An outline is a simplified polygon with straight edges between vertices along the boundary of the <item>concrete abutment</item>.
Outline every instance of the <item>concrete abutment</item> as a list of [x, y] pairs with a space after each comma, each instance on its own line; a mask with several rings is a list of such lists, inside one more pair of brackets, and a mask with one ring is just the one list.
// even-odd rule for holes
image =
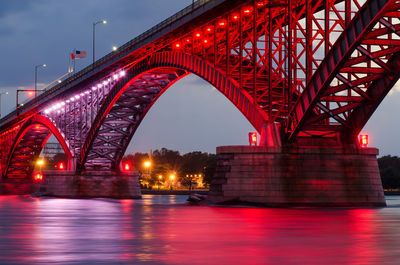
[[307, 147], [309, 148], [291, 147], [229, 146], [217, 147], [218, 162], [216, 172], [212, 181], [209, 196], [210, 201], [217, 203], [237, 202], [256, 203], [277, 207], [298, 206], [352, 206], [357, 207], [386, 206], [377, 160], [378, 149], [372, 148], [353, 148]]
[[93, 198], [100, 197], [122, 199], [134, 199], [141, 198], [141, 191], [138, 177], [138, 173], [130, 172], [119, 173], [106, 171], [83, 172], [82, 174], [76, 174], [75, 171], [43, 171], [43, 181], [37, 184], [31, 180], [4, 180], [0, 184], [0, 194], [7, 194], [14, 195], [35, 193], [44, 196], [51, 196], [69, 198]]

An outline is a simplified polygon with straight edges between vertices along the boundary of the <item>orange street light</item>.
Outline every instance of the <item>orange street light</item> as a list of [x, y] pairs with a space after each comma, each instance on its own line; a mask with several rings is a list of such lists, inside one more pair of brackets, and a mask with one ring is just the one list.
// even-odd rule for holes
[[148, 168], [151, 167], [151, 161], [145, 161], [144, 163], [144, 167]]
[[42, 159], [38, 159], [36, 162], [37, 165], [41, 167], [42, 166], [44, 165], [44, 160]]

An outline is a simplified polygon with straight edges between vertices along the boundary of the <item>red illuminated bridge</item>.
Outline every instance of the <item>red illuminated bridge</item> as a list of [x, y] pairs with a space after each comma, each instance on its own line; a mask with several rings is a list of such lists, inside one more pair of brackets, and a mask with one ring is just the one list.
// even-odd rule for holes
[[271, 147], [288, 146], [328, 146], [342, 148], [357, 148], [357, 136], [363, 127], [400, 76], [400, 2], [391, 0], [318, 0], [314, 1], [274, 0], [200, 0], [147, 31], [73, 76], [47, 91], [17, 110], [0, 120], [1, 175], [3, 180], [32, 178], [33, 162], [40, 153], [50, 135], [54, 135], [61, 144], [69, 160], [69, 169], [79, 172], [97, 169], [118, 171], [125, 151], [136, 130], [151, 107], [169, 87], [187, 75], [192, 73], [204, 79], [214, 86], [234, 104], [262, 136], [262, 145]]

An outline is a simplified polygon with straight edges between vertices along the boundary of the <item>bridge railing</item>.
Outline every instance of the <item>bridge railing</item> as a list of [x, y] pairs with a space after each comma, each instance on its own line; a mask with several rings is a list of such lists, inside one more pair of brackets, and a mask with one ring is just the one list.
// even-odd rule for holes
[[136, 45], [142, 42], [153, 35], [158, 32], [162, 29], [167, 27], [187, 15], [191, 13], [195, 10], [215, 0], [197, 0], [192, 4], [183, 9], [170, 17], [151, 28], [140, 35], [131, 40], [119, 47], [119, 52], [114, 51], [109, 53], [85, 68], [71, 76], [65, 80], [60, 83], [53, 86], [46, 91], [35, 98], [27, 102], [24, 106], [14, 110], [10, 113], [0, 120], [0, 127], [5, 122], [10, 119], [16, 117], [21, 113], [25, 111], [34, 106], [56, 91], [65, 86], [81, 78], [94, 70], [105, 63], [131, 49]]

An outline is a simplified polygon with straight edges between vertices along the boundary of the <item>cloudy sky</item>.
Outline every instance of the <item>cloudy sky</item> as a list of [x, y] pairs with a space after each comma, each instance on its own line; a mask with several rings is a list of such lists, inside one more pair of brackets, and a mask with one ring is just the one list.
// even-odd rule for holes
[[[38, 74], [39, 87], [43, 87], [65, 73], [68, 67], [69, 54], [74, 48], [88, 52], [88, 58], [77, 61], [77, 71], [91, 63], [92, 49], [92, 22], [104, 19], [109, 23], [96, 26], [96, 54], [98, 58], [110, 52], [113, 45], [119, 46], [130, 40], [190, 4], [192, 0], [83, 0], [0, 0], [0, 92], [9, 91], [8, 95], [2, 95], [1, 115], [4, 116], [15, 108], [16, 101], [15, 94], [16, 89], [34, 88], [34, 65], [46, 63], [48, 67], [39, 69]], [[142, 152], [163, 147], [179, 150], [184, 153], [194, 150], [214, 152], [217, 145], [230, 145], [247, 144], [247, 132], [254, 130], [249, 123], [231, 103], [212, 87], [195, 76], [191, 75], [170, 88], [152, 108], [140, 126], [131, 143], [128, 152]], [[369, 135], [371, 145], [380, 148], [382, 154], [400, 155], [399, 123], [397, 114], [400, 110], [400, 90], [396, 86], [382, 104], [364, 129]]]

